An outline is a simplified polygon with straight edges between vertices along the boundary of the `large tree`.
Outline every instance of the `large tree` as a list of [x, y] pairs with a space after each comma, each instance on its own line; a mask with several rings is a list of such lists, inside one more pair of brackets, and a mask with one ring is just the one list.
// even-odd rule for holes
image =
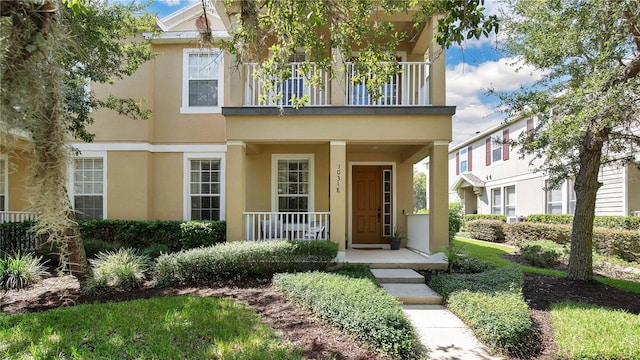
[[101, 108], [108, 108], [135, 118], [146, 118], [148, 114], [137, 100], [108, 96], [98, 99], [90, 89], [90, 83], [107, 83], [131, 74], [145, 61], [151, 58], [149, 47], [139, 36], [143, 31], [152, 31], [154, 17], [133, 15], [141, 8], [131, 5], [112, 5], [96, 0], [3, 0], [0, 4], [0, 33], [2, 37], [1, 66], [0, 108], [2, 115], [0, 131], [0, 146], [11, 152], [16, 134], [26, 134], [30, 139], [31, 206], [38, 214], [37, 232], [47, 237], [49, 242], [60, 252], [62, 265], [78, 275], [86, 271], [87, 260], [66, 189], [67, 169], [73, 150], [64, 145], [70, 136], [90, 142], [94, 137], [85, 127], [93, 122], [92, 111]]
[[597, 191], [602, 184], [598, 181], [598, 174], [602, 166], [621, 166], [633, 160], [640, 143], [640, 1], [634, 0], [504, 0], [506, 51], [520, 57], [524, 63], [545, 71], [546, 76], [531, 87], [503, 97], [503, 103], [513, 116], [537, 116], [538, 123], [534, 132], [524, 134], [518, 141], [524, 154], [533, 154], [542, 161], [539, 169], [550, 176], [552, 188], [567, 178], [575, 178], [576, 207], [571, 238], [571, 248], [567, 277], [576, 280], [589, 280], [593, 279], [592, 258], [592, 246], [593, 224]]

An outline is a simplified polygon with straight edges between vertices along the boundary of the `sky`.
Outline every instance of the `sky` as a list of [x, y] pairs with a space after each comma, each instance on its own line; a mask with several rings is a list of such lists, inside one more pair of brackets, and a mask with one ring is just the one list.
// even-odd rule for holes
[[[540, 78], [542, 74], [529, 67], [524, 67], [516, 72], [518, 58], [508, 56], [500, 51], [500, 37], [493, 35], [491, 37], [467, 41], [462, 47], [454, 46], [447, 50], [446, 57], [446, 69], [447, 105], [453, 105], [457, 106], [456, 113], [453, 117], [453, 139], [451, 146], [459, 143], [473, 136], [477, 131], [483, 131], [504, 121], [506, 115], [498, 110], [499, 100], [497, 96], [487, 94], [488, 89], [492, 89], [496, 92], [508, 92], [531, 83]], [[154, 0], [149, 7], [149, 11], [158, 13], [159, 17], [164, 17], [191, 3], [194, 0]], [[498, 0], [486, 0], [485, 5], [488, 14], [499, 14]]]

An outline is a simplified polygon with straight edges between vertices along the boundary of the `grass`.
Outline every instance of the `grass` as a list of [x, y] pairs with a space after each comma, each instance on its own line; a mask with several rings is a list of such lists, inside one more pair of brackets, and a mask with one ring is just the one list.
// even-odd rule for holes
[[[554, 340], [559, 347], [559, 355], [571, 359], [640, 359], [640, 315], [631, 314], [623, 311], [572, 302], [563, 302], [563, 303], [551, 305], [551, 318], [555, 334]], [[584, 339], [597, 339], [597, 341], [584, 341]]]
[[[518, 264], [516, 264], [504, 258], [503, 255], [516, 253], [516, 249], [507, 245], [495, 243], [491, 243], [470, 239], [457, 237], [453, 242], [454, 246], [460, 247], [470, 255], [474, 256], [492, 263], [499, 267], [514, 266], [526, 273], [538, 274], [552, 276], [562, 277], [566, 276], [566, 272], [557, 270], [540, 268]], [[596, 275], [595, 279], [600, 282], [613, 287], [631, 292], [640, 293], [640, 282], [606, 278]]]
[[60, 308], [45, 312], [0, 316], [0, 358], [13, 359], [32, 358], [36, 359], [55, 358], [93, 359], [102, 358], [141, 358], [166, 359], [189, 358], [260, 359], [302, 359], [301, 351], [290, 344], [279, 339], [271, 328], [263, 323], [257, 313], [248, 307], [229, 299], [187, 296], [168, 296], [150, 299], [125, 302], [84, 305]]

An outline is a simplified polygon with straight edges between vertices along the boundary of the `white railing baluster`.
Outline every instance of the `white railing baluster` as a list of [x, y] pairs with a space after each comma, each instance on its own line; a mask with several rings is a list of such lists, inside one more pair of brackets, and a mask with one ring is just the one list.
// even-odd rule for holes
[[279, 239], [295, 240], [304, 238], [309, 231], [312, 225], [319, 226], [323, 226], [324, 230], [318, 235], [318, 239], [329, 240], [329, 212], [244, 212], [245, 228], [244, 238], [248, 241], [261, 241]]

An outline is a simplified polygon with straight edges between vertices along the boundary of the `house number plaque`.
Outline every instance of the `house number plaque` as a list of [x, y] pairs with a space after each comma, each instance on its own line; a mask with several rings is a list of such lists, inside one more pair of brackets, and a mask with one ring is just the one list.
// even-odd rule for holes
[[336, 192], [339, 193], [340, 193], [341, 172], [341, 164], [338, 164], [338, 167], [336, 171]]

